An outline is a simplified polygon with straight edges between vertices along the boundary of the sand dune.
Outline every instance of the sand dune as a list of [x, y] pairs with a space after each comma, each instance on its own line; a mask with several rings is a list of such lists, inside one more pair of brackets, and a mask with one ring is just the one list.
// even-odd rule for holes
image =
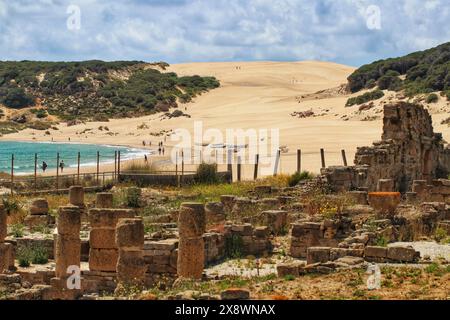
[[[197, 98], [191, 103], [179, 107], [192, 118], [182, 117], [162, 120], [160, 114], [131, 119], [112, 120], [107, 123], [91, 123], [69, 127], [62, 123], [52, 134], [54, 141], [66, 141], [70, 136], [72, 142], [82, 142], [125, 145], [141, 147], [143, 140], [153, 142], [153, 146], [163, 138], [151, 135], [162, 131], [183, 128], [192, 132], [194, 121], [203, 121], [204, 129], [217, 128], [225, 134], [225, 129], [267, 129], [276, 128], [280, 130], [280, 144], [287, 147], [288, 152], [282, 155], [282, 172], [294, 172], [296, 167], [296, 149], [302, 149], [303, 157], [302, 169], [316, 172], [320, 170], [320, 148], [326, 149], [326, 165], [342, 165], [341, 150], [346, 149], [348, 162], [352, 163], [357, 146], [369, 145], [375, 140], [379, 140], [382, 126], [379, 100], [376, 107], [366, 112], [359, 112], [358, 107], [346, 108], [345, 103], [349, 96], [340, 94], [313, 94], [319, 91], [335, 88], [329, 92], [338, 92], [337, 87], [345, 83], [348, 76], [355, 68], [332, 63], [306, 61], [304, 62], [256, 62], [234, 63], [196, 63], [172, 65], [168, 70], [184, 75], [216, 76], [221, 82], [221, 87]], [[448, 117], [448, 104], [442, 100], [432, 110], [436, 131], [444, 132], [444, 138], [450, 138], [449, 126], [440, 125], [441, 120]], [[28, 140], [47, 141], [52, 138], [39, 131], [27, 130], [19, 133], [2, 137], [3, 140]], [[317, 116], [301, 119], [290, 115], [294, 112], [303, 112], [311, 109]], [[109, 127], [109, 132], [97, 130], [100, 125]], [[388, 94], [381, 102], [393, 99], [393, 94]], [[378, 120], [372, 121], [360, 121], [369, 116]], [[87, 128], [94, 129], [88, 133], [78, 134]], [[137, 129], [143, 122], [149, 129]], [[167, 145], [175, 144], [167, 138]], [[252, 174], [248, 169], [247, 178]]]

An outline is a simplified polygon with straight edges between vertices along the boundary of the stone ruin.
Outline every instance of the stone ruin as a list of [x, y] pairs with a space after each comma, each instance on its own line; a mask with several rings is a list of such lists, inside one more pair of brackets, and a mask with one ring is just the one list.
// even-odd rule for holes
[[391, 180], [393, 184], [390, 191], [399, 191], [403, 193], [410, 191], [414, 180], [424, 180], [429, 184], [436, 179], [448, 177], [450, 165], [450, 149], [446, 146], [441, 134], [434, 133], [430, 113], [420, 105], [401, 102], [384, 106], [383, 132], [381, 141], [374, 142], [372, 147], [361, 147], [357, 149], [354, 166], [346, 167], [331, 167], [323, 169], [322, 173], [335, 191], [363, 190], [374, 191], [378, 190], [379, 181], [384, 179]]
[[14, 270], [14, 248], [12, 244], [4, 242], [7, 235], [7, 213], [2, 204], [0, 204], [0, 274], [6, 271]]

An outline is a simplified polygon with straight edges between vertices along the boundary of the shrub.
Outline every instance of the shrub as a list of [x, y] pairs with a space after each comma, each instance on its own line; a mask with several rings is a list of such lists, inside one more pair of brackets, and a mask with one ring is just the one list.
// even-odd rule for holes
[[48, 261], [48, 255], [47, 250], [43, 247], [39, 246], [35, 246], [31, 248], [31, 260], [33, 264], [46, 264]]
[[426, 98], [426, 103], [434, 103], [438, 102], [439, 98], [435, 93], [431, 93], [433, 94], [429, 94]]
[[289, 177], [288, 184], [291, 187], [296, 186], [300, 181], [307, 180], [314, 178], [314, 175], [311, 173], [307, 171], [304, 171], [300, 173], [298, 172]]
[[362, 95], [355, 97], [349, 98], [346, 104], [347, 108], [348, 107], [355, 105], [359, 105], [364, 103], [382, 98], [384, 95], [383, 91], [379, 90], [373, 90], [375, 91], [368, 92]]
[[196, 183], [205, 184], [212, 184], [219, 183], [220, 181], [217, 171], [217, 164], [213, 164], [201, 163], [197, 169], [196, 174], [194, 179]]
[[138, 208], [140, 207], [141, 193], [141, 189], [137, 187], [130, 187], [126, 189], [126, 195], [125, 197], [127, 206], [133, 208]]
[[16, 258], [18, 260], [19, 264], [20, 267], [24, 267], [25, 268], [30, 266], [32, 258], [31, 250], [28, 247], [22, 246], [17, 249]]
[[22, 238], [24, 235], [24, 228], [25, 228], [23, 224], [13, 224], [11, 227], [11, 231], [12, 235], [16, 238]]
[[385, 247], [387, 247], [389, 242], [387, 238], [383, 236], [379, 236], [376, 240], [376, 246]]

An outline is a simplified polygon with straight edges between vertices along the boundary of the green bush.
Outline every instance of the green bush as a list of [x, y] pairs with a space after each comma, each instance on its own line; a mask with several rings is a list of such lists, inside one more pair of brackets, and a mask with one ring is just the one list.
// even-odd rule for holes
[[127, 206], [133, 208], [138, 208], [140, 207], [141, 199], [141, 195], [142, 193], [140, 188], [136, 187], [130, 187], [126, 189], [126, 198], [125, 196]]
[[195, 182], [201, 184], [212, 184], [219, 183], [220, 181], [217, 170], [217, 164], [213, 164], [201, 163], [197, 169], [196, 174], [194, 178]]
[[45, 248], [41, 246], [36, 245], [31, 247], [25, 246], [20, 246], [17, 250], [16, 258], [17, 258], [20, 267], [29, 267], [31, 263], [36, 264], [44, 264], [48, 263], [48, 254]]
[[359, 105], [364, 103], [382, 98], [384, 95], [383, 91], [379, 90], [375, 90], [370, 92], [365, 93], [362, 95], [348, 99], [346, 106], [349, 107], [355, 105]]
[[297, 186], [299, 182], [304, 180], [308, 180], [314, 178], [314, 175], [311, 173], [307, 171], [303, 171], [300, 173], [298, 172], [289, 177], [288, 181], [288, 185], [291, 187]]
[[438, 102], [439, 98], [435, 93], [431, 93], [433, 94], [429, 94], [426, 99], [426, 103], [434, 103]]

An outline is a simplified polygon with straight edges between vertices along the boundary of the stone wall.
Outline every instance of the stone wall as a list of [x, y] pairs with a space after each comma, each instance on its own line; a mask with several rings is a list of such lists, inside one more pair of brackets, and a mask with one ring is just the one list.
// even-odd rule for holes
[[234, 247], [238, 250], [240, 254], [245, 256], [247, 255], [260, 256], [271, 252], [273, 248], [272, 244], [269, 238], [270, 234], [270, 229], [265, 226], [254, 228], [251, 224], [233, 225], [225, 225], [224, 239], [225, 237], [225, 251], [230, 250], [230, 247]]
[[385, 105], [384, 110], [382, 141], [374, 142], [371, 147], [358, 147], [355, 157], [355, 166], [349, 167], [331, 167], [323, 169], [322, 173], [326, 178], [335, 191], [340, 191], [364, 188], [370, 191], [376, 191], [379, 179], [393, 179], [395, 191], [405, 192], [409, 191], [414, 180], [426, 180], [429, 184], [433, 179], [447, 177], [450, 169], [450, 149], [444, 146], [442, 135], [433, 131], [431, 115], [421, 105], [399, 102], [400, 103]]

